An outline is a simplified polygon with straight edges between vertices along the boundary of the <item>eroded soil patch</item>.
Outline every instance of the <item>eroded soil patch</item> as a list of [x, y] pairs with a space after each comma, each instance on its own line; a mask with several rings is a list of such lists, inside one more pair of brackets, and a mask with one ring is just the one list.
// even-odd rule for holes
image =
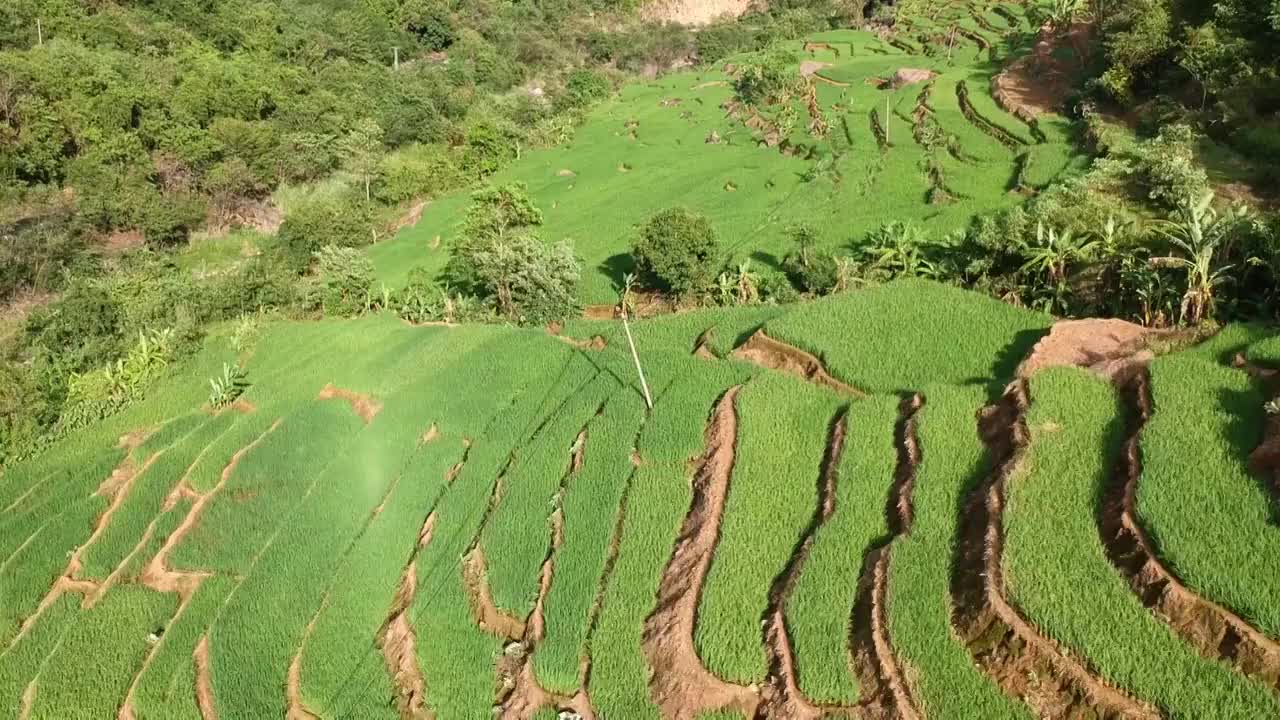
[[651, 669], [650, 688], [652, 698], [665, 718], [672, 720], [692, 720], [705, 711], [730, 709], [753, 717], [757, 701], [756, 693], [750, 688], [725, 682], [708, 671], [699, 658], [693, 642], [695, 620], [704, 582], [716, 545], [734, 463], [737, 428], [735, 401], [741, 386], [734, 386], [723, 395], [713, 410], [705, 432], [705, 450], [694, 473], [692, 503], [680, 529], [672, 554], [663, 571], [654, 609], [646, 619], [642, 636], [642, 649]]
[[336, 387], [330, 383], [325, 385], [316, 397], [321, 400], [338, 399], [347, 401], [351, 406], [353, 411], [367, 424], [371, 423], [383, 406], [381, 402], [376, 400], [370, 395]]
[[1024, 702], [1040, 717], [1092, 717], [1159, 718], [1158, 710], [1134, 700], [1109, 685], [1035, 629], [1006, 599], [1002, 563], [1004, 535], [1002, 516], [1005, 500], [1005, 482], [1015, 472], [1030, 438], [1024, 421], [1030, 400], [1026, 380], [1017, 380], [1008, 387], [999, 402], [980, 413], [979, 429], [993, 462], [991, 475], [973, 492], [962, 512], [952, 583], [954, 627], [979, 667], [1001, 686], [1005, 693]]
[[792, 374], [841, 393], [857, 397], [866, 395], [861, 390], [840, 381], [831, 376], [818, 358], [812, 354], [785, 343], [780, 342], [768, 336], [763, 329], [753, 334], [745, 343], [733, 351], [732, 356], [763, 367]]

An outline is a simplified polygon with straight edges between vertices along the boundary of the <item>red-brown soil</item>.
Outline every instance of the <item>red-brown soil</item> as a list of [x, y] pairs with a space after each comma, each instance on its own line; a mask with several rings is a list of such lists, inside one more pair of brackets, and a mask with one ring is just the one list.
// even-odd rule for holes
[[844, 394], [860, 397], [865, 396], [862, 391], [831, 376], [818, 358], [810, 353], [771, 338], [761, 329], [754, 334], [743, 344], [733, 351], [732, 356], [773, 370], [789, 373]]
[[[1047, 28], [1043, 28], [1032, 52], [1016, 60], [992, 80], [992, 95], [1003, 109], [1026, 122], [1033, 121], [1039, 114], [1059, 112], [1073, 87], [1083, 66], [1083, 58], [1078, 54], [1092, 42], [1094, 27], [1091, 23], [1079, 22], [1074, 24], [1063, 34]], [[1072, 51], [1070, 59], [1064, 59], [1065, 53], [1059, 50], [1070, 47]]]
[[980, 668], [997, 682], [1005, 693], [1024, 702], [1040, 717], [1116, 717], [1152, 719], [1160, 717], [1158, 710], [1133, 699], [1104, 682], [1079, 661], [1038, 632], [1006, 599], [1001, 559], [1004, 539], [1002, 517], [1007, 479], [1016, 472], [1029, 438], [1024, 419], [1030, 401], [1026, 380], [1017, 380], [1009, 386], [999, 403], [980, 414], [979, 429], [994, 463], [990, 477], [972, 495], [964, 510], [952, 586], [954, 604], [953, 625]]
[[212, 686], [208, 635], [202, 636], [194, 651], [193, 656], [196, 678], [196, 694], [197, 704], [203, 720], [217, 720], [217, 715]]
[[1280, 645], [1229, 610], [1199, 595], [1182, 583], [1160, 560], [1149, 537], [1137, 518], [1135, 497], [1142, 470], [1140, 440], [1142, 429], [1153, 413], [1149, 375], [1144, 371], [1133, 378], [1121, 391], [1130, 410], [1126, 438], [1116, 471], [1104, 497], [1099, 527], [1111, 560], [1128, 580], [1132, 589], [1146, 607], [1166, 622], [1206, 658], [1225, 660], [1239, 671], [1273, 687], [1280, 687]]
[[737, 427], [735, 400], [741, 385], [727, 391], [716, 405], [705, 432], [705, 450], [693, 478], [693, 500], [661, 579], [654, 609], [646, 620], [642, 637], [642, 648], [651, 669], [650, 688], [653, 701], [668, 720], [692, 720], [705, 710], [736, 709], [749, 717], [754, 715], [758, 700], [752, 688], [726, 683], [708, 671], [699, 658], [693, 643], [694, 623], [703, 585], [716, 545], [734, 462]]
[[1118, 319], [1062, 320], [1054, 324], [1047, 335], [1038, 341], [1028, 356], [1018, 367], [1017, 377], [1029, 378], [1042, 369], [1058, 366], [1074, 366], [1084, 368], [1116, 384], [1124, 384], [1145, 368], [1155, 356], [1147, 347], [1151, 340], [1168, 336], [1168, 332], [1155, 330]]
[[332, 399], [341, 399], [347, 401], [351, 406], [353, 411], [367, 424], [371, 423], [382, 408], [382, 403], [376, 400], [369, 395], [336, 387], [331, 384], [326, 384], [318, 394], [317, 399], [323, 400]]
[[[408, 616], [413, 603], [416, 587], [416, 564], [411, 559], [403, 572], [387, 621], [378, 636], [378, 644], [382, 652], [384, 663], [393, 681], [396, 706], [401, 717], [409, 720], [424, 717], [425, 689], [425, 680], [418, 663], [416, 652], [416, 634]], [[429, 543], [434, 521], [434, 514], [427, 519], [420, 537], [419, 549]]]
[[494, 635], [514, 641], [520, 640], [525, 635], [525, 622], [501, 610], [494, 604], [487, 580], [487, 566], [482, 549], [477, 546], [471, 550], [464, 559], [463, 575], [473, 619], [481, 629]]

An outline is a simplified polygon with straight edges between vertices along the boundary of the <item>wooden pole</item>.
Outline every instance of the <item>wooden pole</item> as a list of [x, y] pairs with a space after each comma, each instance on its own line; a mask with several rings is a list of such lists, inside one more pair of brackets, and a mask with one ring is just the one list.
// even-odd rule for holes
[[890, 146], [890, 96], [886, 95], [885, 105], [884, 128], [886, 146]]
[[43, 44], [42, 25], [41, 20], [38, 16], [36, 19], [37, 34], [38, 42], [38, 46], [42, 46]]
[[653, 404], [651, 396], [629, 325], [628, 316], [628, 304], [633, 277], [629, 275], [625, 280], [623, 292], [619, 306], [620, 313], [629, 347], [640, 381], [647, 409], [652, 412]]
[[399, 66], [398, 47], [393, 47], [394, 61], [394, 70], [398, 72]]

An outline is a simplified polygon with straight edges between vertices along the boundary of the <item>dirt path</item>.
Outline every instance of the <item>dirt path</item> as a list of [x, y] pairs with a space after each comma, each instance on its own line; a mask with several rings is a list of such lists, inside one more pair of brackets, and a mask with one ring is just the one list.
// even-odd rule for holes
[[842, 382], [831, 376], [817, 356], [769, 337], [762, 328], [756, 332], [744, 343], [732, 352], [732, 357], [767, 368], [795, 375], [811, 382], [854, 397], [862, 397], [866, 394], [857, 388]]
[[654, 702], [668, 720], [692, 720], [705, 710], [732, 709], [753, 717], [758, 700], [755, 692], [750, 688], [725, 682], [708, 671], [699, 658], [693, 643], [695, 620], [703, 585], [716, 545], [734, 463], [737, 428], [735, 401], [741, 386], [734, 386], [725, 393], [715, 407], [705, 431], [705, 450], [693, 478], [693, 497], [691, 507], [682, 524], [671, 557], [665, 567], [660, 581], [655, 608], [646, 619], [642, 636], [642, 648], [651, 669], [650, 690]]
[[1280, 645], [1229, 610], [1199, 595], [1187, 587], [1160, 561], [1148, 536], [1138, 520], [1135, 497], [1142, 470], [1140, 441], [1142, 431], [1153, 411], [1149, 374], [1144, 370], [1119, 389], [1129, 410], [1125, 443], [1114, 474], [1103, 498], [1103, 511], [1099, 518], [1099, 529], [1112, 562], [1128, 580], [1132, 589], [1146, 607], [1167, 623], [1205, 658], [1224, 660], [1238, 671], [1274, 688], [1280, 688]]
[[1073, 717], [1084, 714], [1154, 720], [1160, 716], [1156, 709], [1134, 700], [1103, 681], [1035, 629], [1011, 605], [1006, 598], [1001, 558], [1004, 538], [1002, 515], [1005, 501], [1005, 483], [1018, 467], [1029, 439], [1025, 418], [1030, 401], [1026, 380], [1017, 380], [1008, 387], [998, 404], [986, 409], [979, 419], [979, 429], [993, 459], [992, 475], [973, 492], [963, 512], [951, 591], [955, 605], [953, 624], [980, 668], [1001, 686], [1005, 693], [1024, 702], [1040, 717]]

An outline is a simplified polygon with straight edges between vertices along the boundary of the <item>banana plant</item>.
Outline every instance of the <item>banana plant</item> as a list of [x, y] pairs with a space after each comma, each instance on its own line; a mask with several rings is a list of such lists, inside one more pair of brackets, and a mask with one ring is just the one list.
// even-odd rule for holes
[[1220, 216], [1212, 206], [1214, 196], [1211, 191], [1197, 201], [1188, 201], [1182, 204], [1171, 219], [1158, 224], [1157, 231], [1167, 239], [1181, 254], [1151, 258], [1150, 263], [1152, 267], [1184, 270], [1186, 277], [1186, 288], [1179, 307], [1179, 323], [1197, 325], [1213, 314], [1216, 308], [1215, 289], [1230, 279], [1229, 272], [1236, 266], [1221, 261], [1229, 255], [1230, 231], [1249, 216], [1249, 210], [1241, 205]]

